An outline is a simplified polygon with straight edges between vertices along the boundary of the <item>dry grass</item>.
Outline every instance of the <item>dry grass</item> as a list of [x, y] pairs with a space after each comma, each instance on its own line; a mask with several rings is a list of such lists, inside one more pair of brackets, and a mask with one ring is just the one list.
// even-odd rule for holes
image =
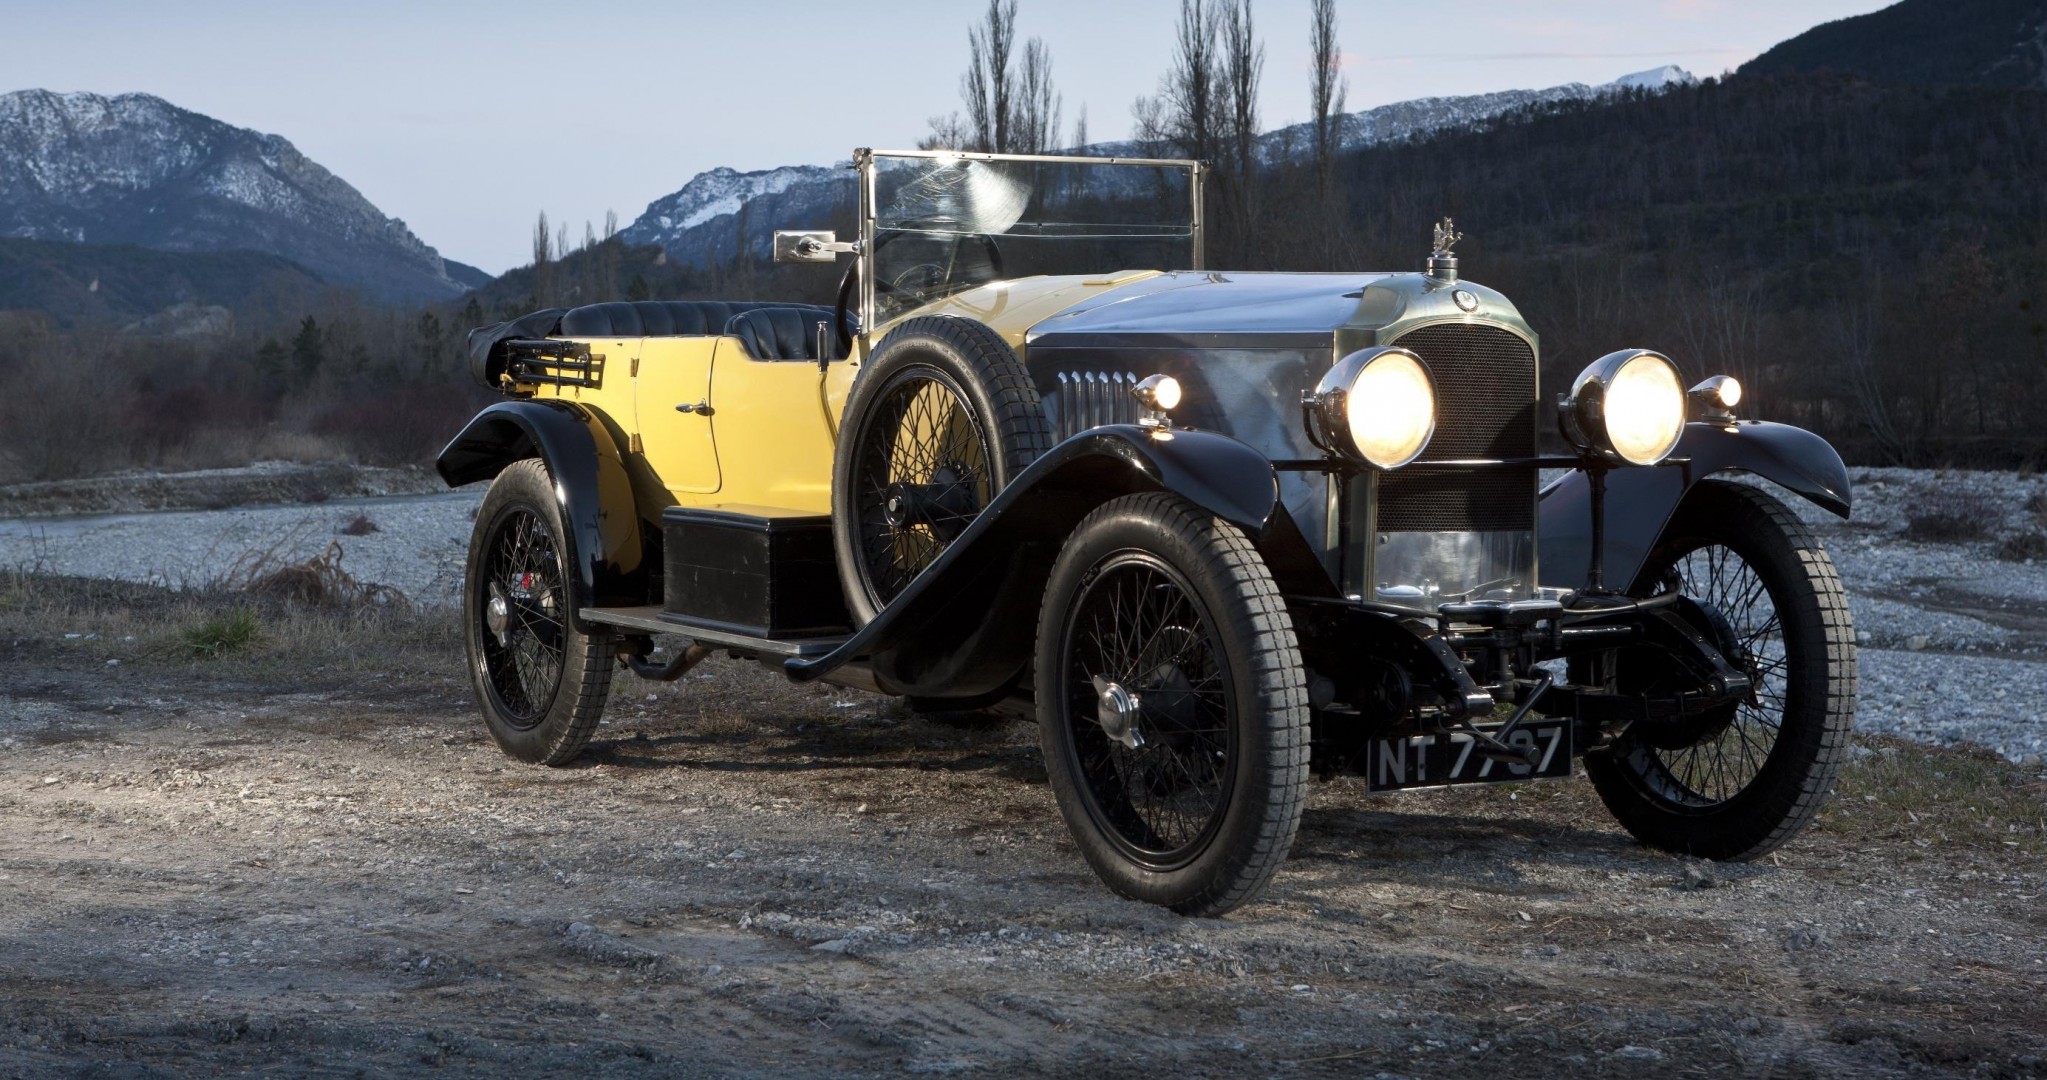
[[1826, 827], [1858, 842], [1906, 842], [1916, 848], [1962, 845], [1982, 851], [2032, 857], [2047, 853], [2047, 780], [1986, 750], [1936, 750], [1892, 737], [1866, 737], [1861, 741], [1876, 752], [1862, 756], [1842, 773]]
[[1966, 492], [1937, 490], [1925, 493], [1908, 514], [1905, 538], [1919, 542], [1961, 543], [1990, 539], [2004, 515], [1994, 501], [1984, 496]]
[[280, 692], [327, 679], [460, 678], [463, 670], [459, 622], [448, 610], [417, 611], [405, 605], [308, 605], [285, 599], [216, 590], [177, 591], [157, 586], [14, 571], [0, 574], [0, 643], [13, 642], [61, 663], [69, 656], [93, 665], [112, 660], [148, 668], [188, 668], [202, 661], [208, 673], [275, 686]]

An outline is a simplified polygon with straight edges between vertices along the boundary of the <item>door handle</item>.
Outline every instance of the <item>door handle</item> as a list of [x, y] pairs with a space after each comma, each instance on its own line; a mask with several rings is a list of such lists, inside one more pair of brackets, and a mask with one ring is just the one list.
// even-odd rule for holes
[[693, 404], [684, 403], [674, 406], [679, 413], [711, 416], [714, 411], [706, 399]]

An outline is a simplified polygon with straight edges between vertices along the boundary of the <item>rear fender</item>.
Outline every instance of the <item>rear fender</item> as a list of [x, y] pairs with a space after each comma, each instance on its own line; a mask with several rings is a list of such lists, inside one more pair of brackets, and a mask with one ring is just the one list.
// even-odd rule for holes
[[851, 661], [865, 659], [884, 690], [924, 698], [969, 699], [996, 692], [1013, 683], [1029, 661], [1045, 584], [1063, 541], [1090, 511], [1121, 494], [1169, 491], [1237, 526], [1274, 553], [1269, 557], [1295, 566], [1303, 553], [1290, 550], [1291, 543], [1305, 545], [1278, 503], [1275, 472], [1263, 454], [1228, 436], [1198, 431], [1155, 432], [1125, 424], [1086, 430], [1058, 444], [1019, 474], [924, 573], [837, 651], [815, 660], [788, 660], [786, 670], [795, 681], [812, 681]]
[[[1696, 422], [1688, 424], [1671, 456], [1678, 463], [1656, 467], [1618, 468], [1608, 472], [1606, 483], [1603, 577], [1609, 587], [1624, 588], [1634, 581], [1686, 493], [1699, 481], [1723, 472], [1746, 472], [1765, 478], [1846, 519], [1853, 501], [1847, 470], [1838, 453], [1822, 437], [1794, 426], [1758, 421], [1727, 424]], [[1584, 470], [1575, 470], [1545, 488], [1540, 494], [1539, 555], [1542, 584], [1576, 590], [1587, 584], [1591, 549], [1591, 502], [1589, 481]]]
[[608, 603], [644, 604], [647, 593], [645, 558], [634, 498], [616, 439], [595, 414], [570, 402], [525, 400], [498, 402], [481, 411], [440, 453], [435, 468], [451, 487], [491, 479], [516, 460], [541, 457], [553, 479], [568, 537], [572, 614], [579, 629], [586, 629], [579, 613], [585, 607]]

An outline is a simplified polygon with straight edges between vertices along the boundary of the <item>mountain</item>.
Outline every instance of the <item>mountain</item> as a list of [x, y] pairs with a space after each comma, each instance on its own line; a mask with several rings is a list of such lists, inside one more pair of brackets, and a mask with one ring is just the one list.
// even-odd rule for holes
[[[744, 173], [723, 166], [697, 175], [676, 192], [657, 200], [620, 235], [629, 244], [658, 246], [683, 265], [693, 266], [731, 259], [744, 232], [756, 257], [768, 258], [773, 229], [850, 227], [857, 188], [855, 176], [848, 167], [825, 168], [806, 164]], [[1517, 109], [1548, 104], [1616, 97], [1630, 91], [1656, 92], [1697, 82], [1687, 70], [1667, 65], [1597, 86], [1575, 83], [1538, 90], [1514, 90], [1467, 96], [1426, 98], [1386, 105], [1343, 115], [1340, 128], [1340, 149], [1351, 150], [1477, 123]], [[1265, 133], [1260, 139], [1260, 156], [1268, 165], [1305, 155], [1311, 144], [1310, 125], [1299, 124]], [[1131, 141], [1094, 143], [1078, 151], [1093, 156], [1153, 156]]]
[[1826, 73], [1857, 76], [1877, 82], [1974, 85], [2014, 88], [2047, 88], [2047, 0], [1906, 0], [1879, 11], [1823, 24], [1777, 45], [1737, 70], [1739, 76], [1772, 76]]
[[772, 229], [829, 228], [841, 214], [850, 216], [857, 191], [855, 174], [846, 167], [792, 166], [744, 173], [723, 166], [697, 175], [674, 193], [653, 202], [641, 216], [619, 233], [626, 244], [659, 246], [681, 265], [702, 265], [733, 257], [740, 234], [750, 235], [756, 255], [768, 256]]
[[0, 237], [114, 245], [183, 252], [255, 251], [291, 260], [330, 284], [357, 288], [375, 300], [409, 302], [458, 296], [468, 287], [440, 256], [397, 219], [387, 217], [351, 186], [308, 158], [285, 139], [225, 124], [145, 94], [103, 95], [27, 90], [0, 95]]
[[63, 326], [83, 321], [152, 330], [164, 324], [157, 316], [200, 309], [228, 309], [245, 319], [275, 321], [308, 309], [330, 286], [301, 266], [281, 257], [254, 251], [192, 252], [159, 251], [127, 246], [0, 238], [0, 310], [39, 311]]

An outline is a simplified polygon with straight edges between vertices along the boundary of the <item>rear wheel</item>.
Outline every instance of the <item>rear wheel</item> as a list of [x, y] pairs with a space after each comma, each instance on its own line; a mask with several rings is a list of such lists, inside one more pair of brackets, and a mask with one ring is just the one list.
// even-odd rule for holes
[[[1610, 749], [1586, 755], [1586, 772], [1604, 802], [1630, 834], [1656, 848], [1718, 860], [1750, 859], [1776, 848], [1805, 828], [1822, 806], [1848, 750], [1856, 690], [1855, 644], [1845, 594], [1830, 559], [1810, 530], [1781, 502], [1751, 486], [1708, 480], [1689, 493], [1635, 584], [1637, 596], [1677, 589], [1694, 603], [1705, 625], [1699, 627], [1754, 684], [1749, 699], [1702, 717], [1678, 732], [1629, 730]], [[1686, 687], [1668, 684], [1668, 661], [1652, 650], [1634, 649], [1615, 655], [1617, 689], [1624, 694], [1666, 694]]]
[[609, 631], [580, 632], [570, 618], [569, 569], [573, 563], [551, 477], [539, 459], [513, 463], [497, 476], [479, 509], [468, 556], [464, 603], [465, 635], [473, 687], [490, 734], [508, 755], [523, 761], [552, 765], [566, 764], [582, 750], [597, 725], [609, 693], [614, 667], [613, 635]]
[[865, 624], [941, 554], [1010, 480], [1050, 446], [1051, 436], [1037, 392], [1021, 362], [1000, 335], [982, 324], [951, 317], [923, 317], [906, 321], [888, 334], [860, 375], [848, 399], [834, 464], [834, 539], [849, 608], [858, 623]]
[[1036, 700], [1048, 775], [1069, 829], [1092, 869], [1117, 893], [1193, 915], [1219, 915], [1251, 899], [1283, 862], [1299, 825], [1308, 771], [1308, 706], [1303, 669], [1289, 614], [1262, 559], [1240, 531], [1170, 494], [1142, 494], [1115, 499], [1084, 519], [1062, 551], [1050, 578], [1037, 636]]

